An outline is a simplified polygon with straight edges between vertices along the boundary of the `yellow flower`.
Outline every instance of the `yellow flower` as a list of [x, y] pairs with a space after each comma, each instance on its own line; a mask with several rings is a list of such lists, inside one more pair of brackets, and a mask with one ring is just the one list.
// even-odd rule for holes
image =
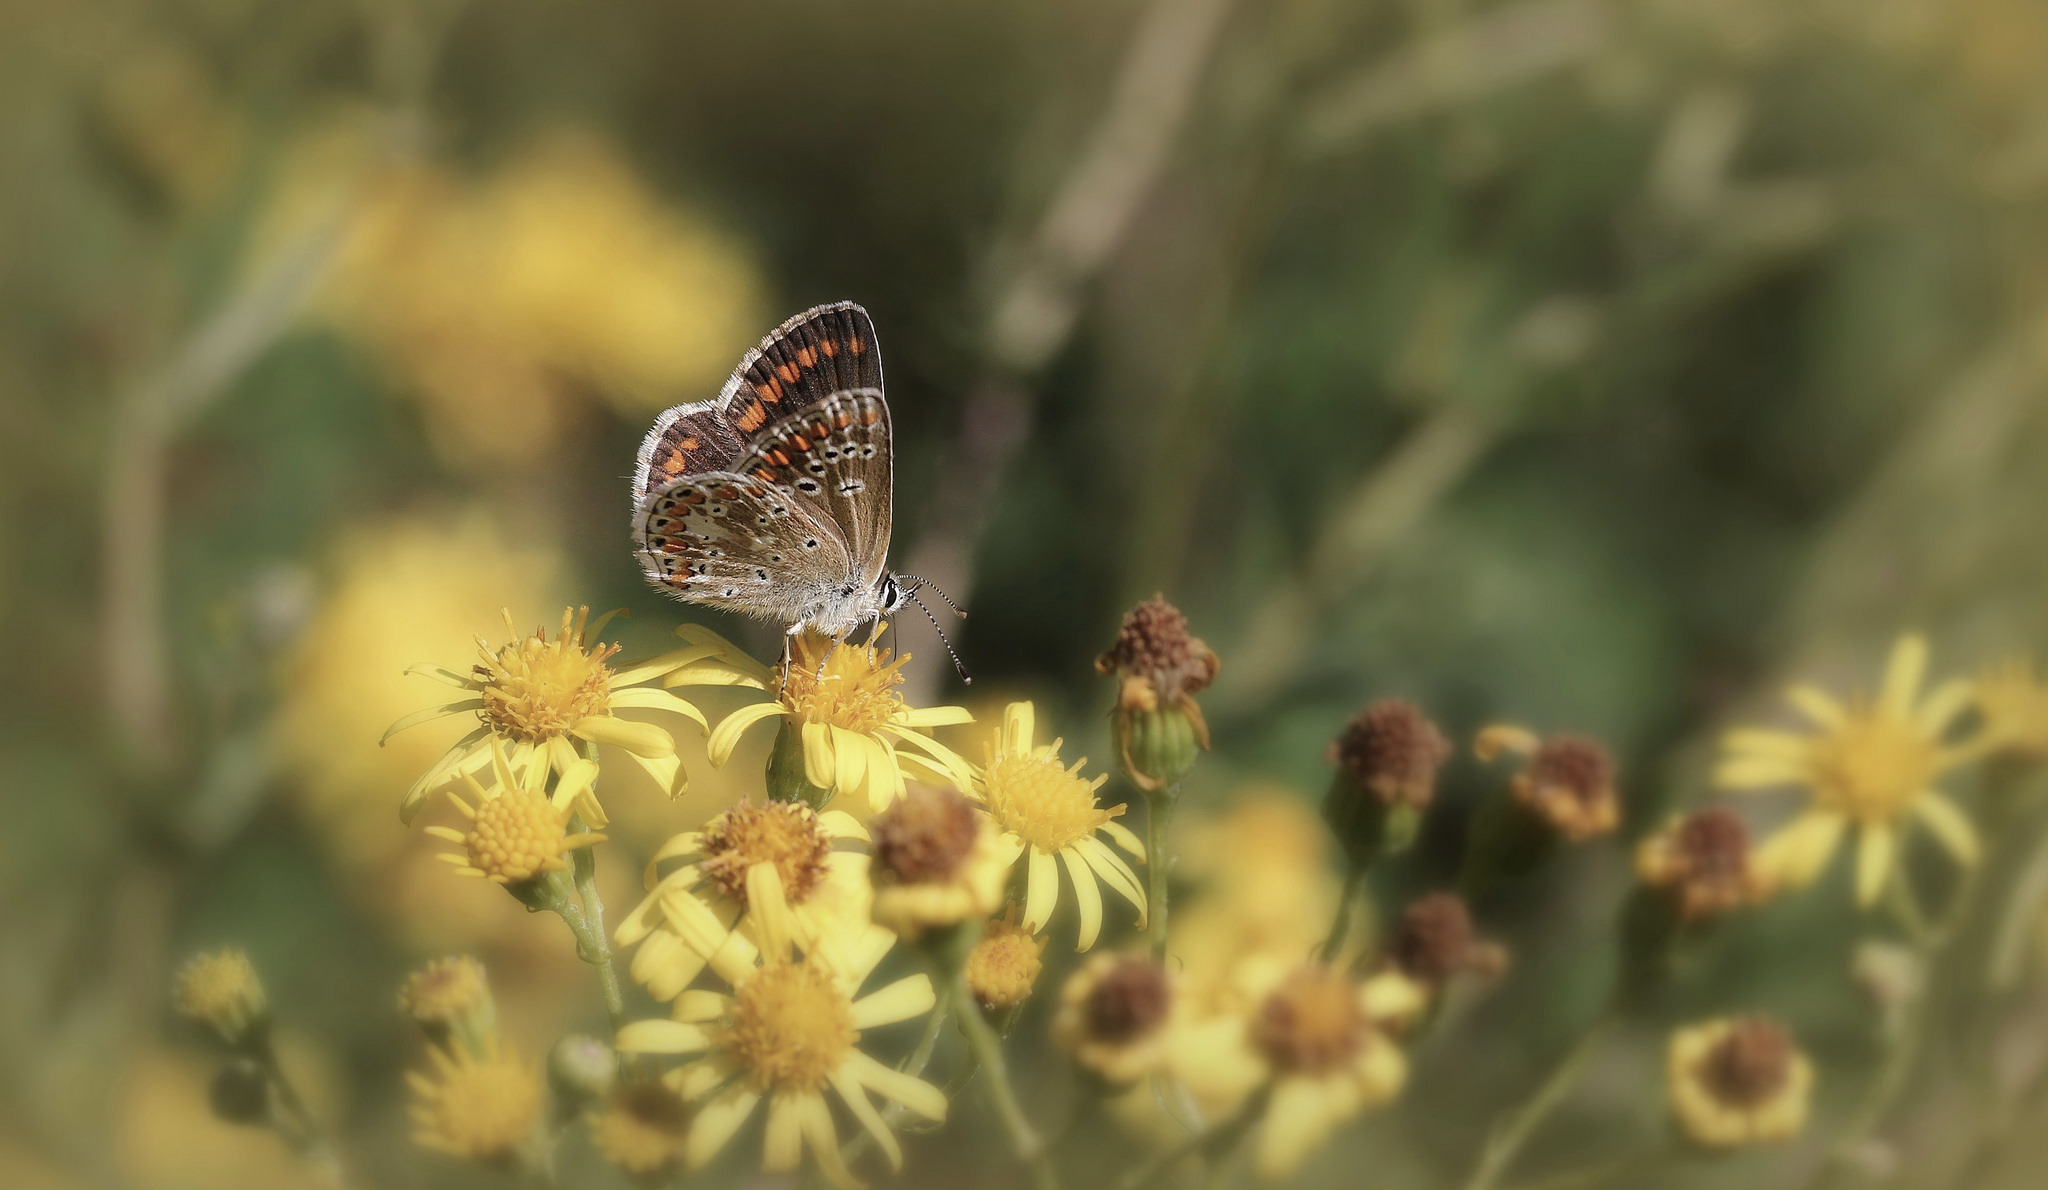
[[[912, 975], [862, 997], [857, 992], [894, 943], [879, 926], [836, 935], [800, 960], [791, 961], [790, 940], [765, 919], [761, 949], [734, 933], [710, 960], [713, 968], [733, 989], [729, 996], [699, 989], [685, 992], [675, 1002], [673, 1019], [636, 1021], [619, 1032], [616, 1048], [631, 1053], [704, 1055], [663, 1077], [695, 1109], [684, 1148], [688, 1169], [703, 1169], [767, 1099], [763, 1170], [771, 1173], [795, 1171], [808, 1148], [829, 1181], [844, 1188], [859, 1185], [839, 1159], [839, 1141], [825, 1093], [831, 1089], [872, 1137], [893, 1168], [901, 1169], [901, 1146], [866, 1092], [872, 1091], [935, 1123], [945, 1118], [947, 1103], [941, 1090], [866, 1055], [859, 1047], [861, 1030], [908, 1020], [931, 1011], [936, 1001], [927, 975]], [[777, 880], [773, 865], [762, 865], [758, 879]]]
[[913, 789], [872, 822], [873, 856], [869, 871], [875, 890], [871, 914], [875, 923], [907, 939], [917, 939], [929, 930], [987, 917], [1001, 901], [1004, 876], [1008, 867], [986, 815], [963, 796], [951, 791], [921, 787]]
[[1677, 1030], [1670, 1039], [1667, 1060], [1667, 1092], [1674, 1117], [1687, 1138], [1700, 1145], [1719, 1149], [1783, 1140], [1798, 1134], [1805, 1126], [1814, 1079], [1813, 1065], [1782, 1028], [1764, 1018], [1719, 1019]]
[[1983, 733], [1987, 747], [2035, 761], [2048, 759], [2048, 686], [2037, 680], [2032, 663], [2024, 658], [2012, 658], [1984, 670], [1975, 684], [1976, 705], [1984, 721]]
[[[517, 637], [508, 610], [505, 627], [516, 639], [496, 649], [479, 637], [480, 661], [467, 676], [436, 665], [419, 664], [407, 672], [430, 676], [468, 693], [470, 697], [413, 713], [392, 724], [383, 738], [422, 723], [464, 712], [475, 712], [481, 721], [411, 786], [401, 805], [401, 819], [409, 823], [433, 791], [488, 764], [492, 739], [508, 741], [515, 770], [538, 766], [561, 774], [580, 758], [579, 743], [617, 745], [642, 766], [671, 797], [688, 787], [670, 733], [654, 725], [620, 719], [614, 712], [623, 709], [669, 710], [706, 726], [704, 715], [692, 704], [666, 691], [641, 685], [653, 678], [686, 676], [699, 685], [705, 661], [737, 654], [724, 640], [703, 632], [688, 647], [621, 670], [608, 664], [619, 646], [590, 643], [610, 619], [609, 614], [590, 625], [587, 608], [565, 609], [557, 638], [550, 642], [539, 628], [529, 637]], [[595, 797], [586, 794], [575, 808], [595, 827], [608, 821]]]
[[1042, 747], [1033, 745], [1035, 709], [1028, 701], [1006, 706], [1002, 724], [972, 789], [986, 806], [999, 832], [1006, 868], [1021, 856], [1029, 858], [1023, 925], [1035, 934], [1043, 929], [1057, 906], [1060, 862], [1064, 862], [1081, 915], [1077, 950], [1086, 951], [1096, 942], [1102, 923], [1100, 884], [1106, 884], [1137, 908], [1139, 929], [1146, 924], [1146, 896], [1131, 867], [1097, 836], [1105, 835], [1143, 863], [1144, 844], [1130, 831], [1114, 821], [1125, 807], [1100, 808], [1096, 795], [1107, 775], [1088, 780], [1079, 775], [1085, 759], [1068, 768], [1059, 762], [1060, 739]]
[[1016, 907], [1012, 906], [1002, 919], [992, 923], [970, 952], [965, 964], [964, 973], [972, 992], [985, 1011], [1001, 1011], [1014, 1007], [1028, 999], [1043, 968], [1042, 956], [1046, 943], [1044, 939], [1036, 939], [1018, 923]]
[[465, 772], [460, 778], [478, 804], [474, 808], [451, 791], [448, 797], [471, 824], [467, 832], [439, 826], [426, 828], [431, 835], [463, 846], [462, 853], [444, 853], [437, 857], [456, 866], [458, 874], [486, 878], [498, 884], [520, 884], [568, 867], [563, 854], [604, 841], [606, 836], [587, 831], [570, 836], [565, 832], [574, 804], [589, 797], [597, 766], [579, 757], [568, 765], [551, 798], [543, 789], [548, 770], [537, 764], [526, 769], [524, 785], [515, 777], [502, 747], [493, 739], [489, 750], [496, 780], [488, 789]]
[[267, 1017], [267, 998], [260, 980], [246, 953], [236, 947], [195, 955], [178, 970], [174, 982], [174, 1001], [179, 1013], [213, 1028], [230, 1044], [236, 1043]]
[[857, 797], [869, 812], [879, 812], [903, 793], [905, 779], [966, 788], [970, 768], [960, 756], [924, 733], [931, 728], [972, 722], [971, 714], [959, 707], [910, 708], [896, 691], [908, 653], [891, 661], [889, 652], [873, 644], [835, 643], [809, 632], [790, 638], [791, 655], [786, 670], [771, 671], [748, 662], [752, 683], [775, 693], [776, 700], [742, 707], [727, 716], [710, 735], [708, 749], [714, 767], [725, 766], [745, 731], [766, 719], [781, 718], [800, 728], [806, 781], [833, 796]]
[[1978, 742], [1955, 747], [1943, 742], [1949, 726], [1974, 698], [1970, 683], [1954, 679], [1919, 697], [1929, 655], [1925, 638], [1910, 634], [1894, 646], [1875, 702], [1859, 696], [1844, 704], [1812, 686], [1798, 685], [1788, 690], [1788, 699], [1816, 725], [1811, 734], [1751, 729], [1730, 731], [1724, 738], [1725, 755], [1715, 773], [1716, 784], [1736, 791], [1804, 785], [1813, 797], [1807, 809], [1758, 848], [1755, 867], [1767, 877], [1795, 887], [1811, 882], [1826, 866], [1847, 827], [1857, 828], [1856, 892], [1859, 905], [1873, 904], [1895, 870], [1902, 818], [1909, 817], [1926, 828], [1960, 864], [1975, 864], [1980, 851], [1978, 835], [1966, 816], [1932, 783], [1979, 752]]
[[1240, 974], [1248, 989], [1262, 989], [1248, 1018], [1214, 1020], [1175, 1031], [1172, 1066], [1199, 1093], [1234, 1081], [1242, 1087], [1265, 1086], [1270, 1099], [1262, 1118], [1255, 1156], [1256, 1171], [1265, 1179], [1285, 1176], [1349, 1117], [1395, 1098], [1406, 1082], [1408, 1061], [1391, 1034], [1415, 1018], [1426, 1005], [1427, 991], [1402, 975], [1388, 971], [1359, 981], [1343, 970], [1312, 963], [1288, 967], [1266, 962], [1247, 962]]
[[431, 1074], [409, 1072], [407, 1078], [416, 1099], [411, 1111], [418, 1145], [485, 1162], [509, 1157], [532, 1137], [542, 1108], [543, 1089], [536, 1065], [522, 1061], [508, 1046], [496, 1045], [483, 1055], [430, 1050]]
[[485, 1009], [491, 1002], [488, 980], [484, 965], [472, 956], [463, 955], [434, 960], [408, 977], [399, 994], [400, 1007], [413, 1020], [424, 1025], [451, 1025], [461, 1018]]
[[[844, 811], [817, 812], [799, 803], [743, 803], [713, 817], [701, 830], [675, 835], [659, 849], [647, 869], [649, 894], [617, 927], [614, 940], [622, 947], [636, 947], [631, 974], [658, 1000], [673, 1000], [698, 974], [736, 926], [758, 940], [759, 931], [751, 924], [771, 914], [798, 945], [810, 950], [827, 931], [867, 921], [869, 856], [841, 845], [868, 839], [868, 831]], [[657, 880], [658, 866], [676, 858], [687, 862]], [[757, 868], [774, 868], [777, 879], [768, 883], [753, 874]]]
[[601, 1111], [586, 1116], [593, 1144], [606, 1159], [631, 1175], [657, 1174], [679, 1165], [683, 1161], [690, 1120], [688, 1107], [674, 1089], [661, 1082], [637, 1082], [617, 1086]]
[[1165, 967], [1148, 955], [1095, 955], [1067, 980], [1061, 990], [1059, 1007], [1052, 1026], [1052, 1038], [1081, 1065], [1111, 1084], [1131, 1084], [1149, 1076], [1166, 1065], [1177, 1003], [1174, 984]]

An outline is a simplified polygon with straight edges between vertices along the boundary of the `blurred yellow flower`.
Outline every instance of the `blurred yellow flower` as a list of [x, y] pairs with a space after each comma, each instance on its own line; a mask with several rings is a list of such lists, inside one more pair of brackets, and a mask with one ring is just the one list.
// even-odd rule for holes
[[1715, 1020], [1677, 1030], [1670, 1039], [1667, 1057], [1667, 1094], [1675, 1120], [1691, 1142], [1713, 1148], [1727, 1148], [1788, 1139], [1804, 1129], [1814, 1081], [1813, 1065], [1781, 1027], [1766, 1019], [1753, 1017]]
[[689, 1108], [675, 1091], [663, 1082], [636, 1082], [617, 1085], [601, 1111], [588, 1114], [587, 1123], [593, 1145], [606, 1160], [630, 1174], [645, 1176], [660, 1173], [678, 1166], [684, 1158], [690, 1119]]
[[510, 1157], [535, 1136], [543, 1102], [543, 1086], [536, 1065], [521, 1060], [511, 1047], [500, 1044], [481, 1056], [435, 1048], [429, 1052], [430, 1073], [408, 1072], [407, 1079], [415, 1097], [411, 1113], [415, 1140], [421, 1146], [480, 1161], [495, 1161]]
[[713, 389], [764, 321], [764, 282], [747, 246], [697, 213], [661, 199], [603, 133], [562, 127], [537, 135], [495, 170], [472, 178], [414, 159], [378, 166], [374, 118], [347, 112], [301, 144], [285, 177], [270, 240], [357, 186], [364, 209], [340, 250], [320, 311], [336, 328], [368, 345], [424, 406], [431, 440], [451, 463], [483, 467], [544, 462], [567, 422], [567, 413], [581, 393], [593, 392], [636, 419], [677, 399], [677, 394]]
[[1165, 1067], [1177, 1005], [1174, 983], [1166, 968], [1148, 954], [1092, 956], [1061, 988], [1059, 1006], [1051, 1028], [1052, 1038], [1080, 1065], [1112, 1085], [1131, 1085]]
[[874, 922], [908, 940], [917, 940], [927, 932], [987, 918], [1001, 902], [1008, 861], [1002, 854], [987, 816], [967, 798], [951, 790], [916, 787], [871, 822], [873, 845], [869, 873], [875, 891], [871, 912]]
[[494, 737], [488, 746], [495, 781], [487, 788], [466, 772], [459, 777], [477, 803], [473, 807], [451, 791], [448, 798], [471, 823], [466, 831], [438, 826], [427, 827], [427, 833], [462, 846], [461, 853], [443, 853], [439, 858], [454, 865], [459, 875], [485, 878], [497, 884], [521, 884], [568, 867], [564, 853], [603, 842], [606, 836], [586, 831], [571, 835], [565, 832], [574, 807], [590, 800], [597, 765], [578, 757], [565, 768], [552, 796], [544, 789], [548, 770], [537, 763], [526, 768], [523, 781], [510, 767], [501, 744]]
[[173, 989], [175, 1005], [180, 1013], [214, 1029], [230, 1044], [238, 1043], [267, 1016], [267, 1000], [262, 984], [245, 952], [235, 947], [193, 956], [177, 971]]
[[858, 798], [867, 812], [879, 812], [901, 795], [906, 779], [966, 788], [970, 768], [960, 756], [925, 733], [931, 728], [972, 722], [971, 714], [959, 707], [911, 708], [896, 691], [908, 653], [891, 661], [890, 652], [871, 643], [858, 646], [805, 633], [790, 638], [791, 655], [787, 666], [778, 673], [735, 656], [733, 664], [751, 666], [752, 683], [774, 692], [776, 700], [742, 707], [728, 715], [711, 733], [708, 746], [713, 765], [723, 768], [746, 730], [766, 720], [780, 718], [800, 726], [806, 781], [832, 795]]
[[1042, 971], [1046, 940], [1034, 937], [1019, 924], [1014, 904], [1001, 920], [990, 923], [984, 935], [971, 950], [965, 964], [964, 973], [971, 991], [985, 1011], [1000, 1011], [1012, 1008], [1029, 998]]
[[[826, 1179], [843, 1188], [859, 1185], [840, 1160], [838, 1136], [824, 1092], [829, 1087], [873, 1138], [893, 1169], [901, 1169], [902, 1153], [893, 1131], [866, 1094], [870, 1090], [933, 1122], [944, 1120], [948, 1101], [938, 1088], [871, 1058], [858, 1047], [862, 1030], [915, 1018], [932, 1010], [936, 1000], [927, 975], [912, 975], [862, 997], [857, 993], [895, 941], [884, 929], [873, 928], [840, 936], [793, 962], [790, 938], [769, 928], [759, 949], [737, 933], [712, 957], [711, 966], [733, 988], [730, 995], [690, 990], [676, 1000], [673, 1019], [636, 1021], [619, 1032], [616, 1047], [625, 1053], [705, 1055], [665, 1075], [670, 1086], [695, 1107], [685, 1147], [687, 1168], [699, 1170], [715, 1157], [767, 1099], [763, 1170], [770, 1173], [794, 1172], [808, 1148]], [[773, 865], [754, 869], [775, 880]]]
[[2048, 685], [2037, 679], [2032, 661], [2016, 656], [1982, 671], [1975, 684], [1976, 705], [1983, 718], [1984, 743], [1988, 748], [2034, 761], [2048, 760]]
[[[664, 710], [682, 715], [705, 727], [708, 721], [694, 705], [666, 691], [643, 684], [719, 652], [717, 645], [693, 645], [620, 670], [608, 664], [619, 646], [593, 643], [611, 617], [588, 624], [588, 607], [564, 609], [557, 638], [549, 642], [543, 629], [519, 638], [508, 610], [503, 613], [511, 641], [495, 649], [480, 637], [476, 643], [482, 660], [466, 675], [432, 664], [416, 664], [409, 672], [435, 678], [472, 696], [403, 716], [386, 729], [383, 740], [417, 725], [455, 714], [474, 712], [481, 721], [414, 782], [401, 804], [401, 819], [409, 823], [431, 792], [488, 764], [495, 740], [510, 743], [513, 771], [541, 768], [565, 776], [580, 759], [578, 743], [615, 745], [635, 761], [673, 798], [688, 784], [669, 733], [656, 725], [620, 719], [614, 712], [621, 709]], [[593, 826], [608, 821], [585, 780], [573, 807]]]
[[[617, 926], [614, 939], [620, 947], [637, 947], [631, 966], [632, 978], [659, 1000], [672, 1000], [696, 977], [734, 928], [761, 914], [775, 916], [798, 945], [810, 950], [823, 933], [847, 922], [865, 923], [868, 911], [868, 855], [842, 844], [866, 841], [869, 832], [844, 811], [817, 812], [799, 803], [742, 803], [713, 817], [699, 830], [676, 835], [661, 846], [647, 866], [648, 895]], [[677, 858], [686, 862], [657, 880], [659, 866]], [[756, 867], [774, 868], [776, 880], [754, 876]]]
[[1114, 821], [1126, 807], [1100, 808], [1096, 795], [1107, 775], [1088, 780], [1079, 776], [1085, 758], [1068, 767], [1059, 762], [1060, 739], [1043, 746], [1034, 746], [1035, 708], [1030, 702], [1010, 703], [973, 786], [998, 829], [1006, 867], [1025, 857], [1028, 863], [1023, 926], [1034, 933], [1043, 930], [1057, 906], [1060, 862], [1064, 862], [1081, 916], [1076, 950], [1087, 951], [1098, 937], [1102, 923], [1101, 885], [1107, 885], [1137, 908], [1139, 929], [1146, 924], [1146, 895], [1132, 868], [1097, 836], [1103, 834], [1143, 863], [1145, 846], [1132, 832]]
[[1754, 868], [1766, 878], [1795, 887], [1811, 882], [1825, 868], [1847, 828], [1857, 829], [1856, 896], [1862, 906], [1874, 903], [1896, 869], [1902, 818], [1922, 824], [1960, 864], [1975, 864], [1981, 849], [1977, 832], [1963, 812], [1933, 785], [1941, 775], [1981, 753], [1980, 740], [1954, 746], [1944, 742], [1952, 722], [1972, 704], [1972, 684], [1953, 679], [1920, 696], [1929, 655], [1925, 638], [1909, 634], [1894, 645], [1875, 701], [1858, 696], [1845, 704], [1809, 685], [1792, 686], [1787, 698], [1816, 725], [1811, 734], [1755, 729], [1733, 730], [1724, 737], [1725, 754], [1714, 775], [1717, 785], [1741, 791], [1803, 785], [1813, 797], [1808, 809], [1757, 848]]

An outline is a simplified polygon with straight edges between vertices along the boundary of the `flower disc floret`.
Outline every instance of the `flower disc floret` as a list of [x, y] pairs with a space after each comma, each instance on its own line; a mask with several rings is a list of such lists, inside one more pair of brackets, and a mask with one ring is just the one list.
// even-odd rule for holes
[[813, 1092], [821, 1088], [858, 1040], [849, 999], [823, 969], [810, 963], [771, 963], [735, 989], [730, 1046], [754, 1087], [761, 1091]]
[[702, 836], [700, 869], [720, 893], [745, 906], [747, 871], [758, 863], [775, 865], [786, 897], [795, 904], [806, 901], [824, 878], [834, 839], [821, 827], [817, 813], [798, 803], [770, 803], [763, 805], [739, 804], [706, 826]]
[[606, 662], [620, 650], [616, 644], [585, 647], [588, 608], [565, 610], [556, 640], [549, 641], [543, 629], [494, 650], [479, 638], [482, 660], [472, 668], [484, 701], [480, 714], [496, 733], [524, 743], [541, 743], [570, 732], [582, 719], [609, 714], [612, 671]]

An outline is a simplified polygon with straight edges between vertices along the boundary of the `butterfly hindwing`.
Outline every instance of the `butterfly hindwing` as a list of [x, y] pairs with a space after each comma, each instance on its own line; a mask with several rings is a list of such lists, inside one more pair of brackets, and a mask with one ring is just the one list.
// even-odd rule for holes
[[675, 406], [661, 414], [643, 440], [637, 459], [633, 491], [636, 508], [645, 505], [648, 493], [686, 475], [730, 470], [733, 460], [745, 449], [745, 440], [724, 417], [717, 401]]
[[835, 392], [786, 417], [770, 423], [752, 438], [749, 451], [736, 467], [740, 473], [775, 488], [797, 504], [836, 526], [844, 539], [853, 566], [851, 580], [864, 589], [881, 576], [890, 542], [893, 474], [890, 418], [883, 394], [877, 387]]
[[840, 588], [852, 568], [847, 549], [837, 530], [799, 502], [757, 478], [729, 471], [684, 476], [658, 488], [644, 503], [635, 528], [647, 577], [687, 600], [791, 622], [825, 593]]
[[753, 446], [767, 426], [841, 391], [883, 387], [880, 354], [871, 320], [864, 309], [851, 301], [814, 307], [786, 321], [744, 357], [721, 393], [718, 404], [727, 422]]

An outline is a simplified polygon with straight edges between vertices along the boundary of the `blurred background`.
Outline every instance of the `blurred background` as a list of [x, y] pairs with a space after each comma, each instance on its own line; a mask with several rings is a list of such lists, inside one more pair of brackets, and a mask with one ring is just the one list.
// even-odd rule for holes
[[[1313, 816], [1330, 737], [1369, 698], [1415, 698], [1458, 739], [1496, 718], [1597, 734], [1620, 756], [1628, 835], [1705, 798], [1714, 735], [1735, 718], [1772, 717], [1786, 675], [1867, 687], [1898, 631], [1929, 631], [1939, 671], [1960, 673], [2048, 639], [2048, 8], [2029, 0], [760, 0], [746, 5], [618, 0], [0, 0], [0, 606], [11, 642], [0, 657], [0, 1185], [41, 1189], [313, 1185], [276, 1138], [210, 1118], [208, 1048], [169, 1015], [168, 974], [195, 947], [245, 945], [268, 981], [284, 1048], [367, 1186], [489, 1185], [499, 1179], [410, 1146], [399, 1086], [422, 1049], [392, 999], [406, 970], [454, 949], [486, 958], [509, 1031], [534, 1048], [603, 1014], [559, 930], [480, 882], [451, 881], [395, 816], [399, 794], [462, 728], [442, 723], [376, 746], [387, 723], [438, 698], [407, 664], [467, 665], [478, 635], [554, 622], [565, 602], [628, 608], [627, 655], [650, 653], [688, 616], [773, 655], [774, 631], [674, 605], [641, 583], [627, 536], [627, 479], [638, 438], [663, 406], [711, 395], [742, 352], [788, 313], [845, 297], [871, 309], [884, 346], [898, 461], [896, 561], [973, 609], [956, 640], [977, 681], [960, 689], [925, 623], [901, 624], [916, 696], [994, 709], [1032, 696], [1094, 772], [1108, 767], [1107, 690], [1090, 667], [1132, 601], [1164, 590], [1225, 662], [1204, 703], [1217, 740], [1186, 801], [1187, 915], [1216, 902], [1326, 922], [1336, 858]], [[1493, 1112], [1524, 1094], [1598, 1003], [1626, 851], [1610, 843], [1479, 910], [1516, 965], [1421, 1052], [1412, 1092], [1309, 1162], [1305, 1185], [1454, 1185]], [[1876, 1063], [1876, 1025], [1850, 974], [1860, 924], [1836, 883], [1730, 927], [1668, 1006], [1673, 1019], [1760, 1008], [1787, 1019], [1822, 1066], [1818, 1127], [1796, 1146], [1685, 1168], [1668, 1185], [1802, 1185]], [[1656, 1135], [1663, 1020], [1631, 1024], [1529, 1154], [1525, 1169], [1567, 1168]], [[1935, 1048], [1858, 1176], [1944, 1186], [1983, 1114]], [[759, 754], [714, 773], [686, 729], [687, 799], [621, 784], [604, 869], [620, 913], [643, 855], [749, 786]], [[1438, 814], [1385, 898], [1447, 882], [1468, 807], [1502, 778], [1464, 757], [1449, 766]], [[958, 1184], [1000, 1143], [978, 1112], [910, 1146], [913, 1183]], [[2019, 990], [1995, 1050], [2026, 1072], [2048, 1046], [2048, 1010]], [[1057, 1062], [1025, 1059], [1026, 1102], [1053, 1119], [1073, 1097]], [[1981, 1185], [2039, 1183], [2025, 1139]], [[1127, 1150], [1130, 1134], [1097, 1120], [1074, 1144]], [[612, 1184], [585, 1156], [570, 1184]], [[1761, 826], [1790, 804], [1744, 802]]]

